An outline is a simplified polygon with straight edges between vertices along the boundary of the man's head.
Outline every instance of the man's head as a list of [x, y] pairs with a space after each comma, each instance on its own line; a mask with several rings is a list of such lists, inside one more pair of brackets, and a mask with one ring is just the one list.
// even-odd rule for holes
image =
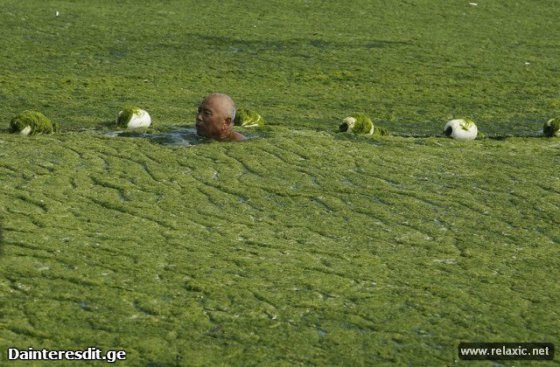
[[242, 140], [243, 136], [233, 131], [234, 120], [236, 111], [236, 108], [232, 98], [224, 94], [214, 93], [206, 97], [199, 106], [196, 118], [196, 124], [197, 134], [204, 137], [215, 139], [221, 141]]

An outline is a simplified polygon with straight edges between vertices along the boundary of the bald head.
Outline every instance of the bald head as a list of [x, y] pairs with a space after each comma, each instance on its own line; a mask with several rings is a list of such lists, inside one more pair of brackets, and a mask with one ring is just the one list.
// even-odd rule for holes
[[225, 94], [219, 93], [212, 93], [206, 97], [203, 101], [211, 104], [215, 106], [220, 109], [223, 113], [233, 121], [235, 119], [236, 109], [235, 103], [231, 97]]
[[227, 95], [219, 93], [213, 93], [204, 98], [199, 106], [196, 121], [197, 135], [222, 141], [230, 141], [245, 140], [242, 135], [233, 131], [233, 122], [235, 118], [236, 110], [235, 104], [231, 97]]

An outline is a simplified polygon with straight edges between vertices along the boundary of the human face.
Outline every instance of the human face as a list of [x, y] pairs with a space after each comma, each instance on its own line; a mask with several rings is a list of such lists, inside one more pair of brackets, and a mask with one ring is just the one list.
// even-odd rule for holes
[[210, 97], [202, 101], [198, 108], [198, 112], [196, 118], [197, 135], [209, 138], [220, 139], [224, 132], [227, 126], [226, 117], [217, 98]]

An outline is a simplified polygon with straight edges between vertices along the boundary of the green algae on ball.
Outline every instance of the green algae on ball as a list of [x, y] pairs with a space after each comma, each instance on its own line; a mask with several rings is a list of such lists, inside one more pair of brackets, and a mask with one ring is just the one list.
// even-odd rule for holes
[[549, 137], [560, 137], [560, 119], [554, 118], [552, 118], [545, 123], [543, 127], [543, 132], [544, 136]]
[[261, 115], [257, 112], [249, 109], [242, 108], [237, 110], [236, 115], [234, 121], [234, 125], [239, 126], [245, 127], [249, 127], [264, 126], [265, 122]]
[[446, 136], [450, 138], [461, 140], [475, 140], [478, 134], [478, 129], [475, 123], [472, 119], [468, 118], [460, 118], [458, 119], [453, 119], [448, 121], [445, 126], [443, 131]]
[[13, 118], [10, 122], [10, 132], [15, 133], [19, 133], [23, 135], [48, 134], [58, 131], [58, 125], [39, 112], [30, 110], [26, 110]]
[[148, 128], [151, 124], [151, 118], [148, 112], [138, 107], [133, 106], [131, 107], [126, 107], [118, 113], [116, 123], [119, 127], [132, 129], [139, 128]]
[[373, 135], [375, 130], [373, 121], [365, 114], [361, 113], [357, 113], [352, 115], [345, 118], [342, 123], [339, 127], [339, 132], [345, 132], [357, 134], [364, 134]]

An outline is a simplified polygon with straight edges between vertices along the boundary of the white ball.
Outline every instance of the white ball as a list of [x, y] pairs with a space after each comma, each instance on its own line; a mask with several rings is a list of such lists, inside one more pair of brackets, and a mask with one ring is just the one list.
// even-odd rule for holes
[[352, 131], [356, 123], [356, 118], [349, 116], [351, 117], [346, 117], [343, 121], [347, 126], [347, 131], [350, 132]]
[[20, 133], [22, 135], [27, 136], [31, 133], [32, 129], [31, 126], [27, 126], [21, 130]]
[[447, 122], [444, 128], [444, 132], [446, 136], [456, 139], [461, 140], [473, 140], [477, 137], [478, 131], [476, 124], [472, 120], [468, 119], [454, 119]]
[[[123, 125], [130, 129], [143, 128], [148, 128], [151, 124], [151, 118], [148, 112], [142, 109], [138, 108], [132, 108], [132, 109], [120, 111], [117, 118], [117, 123], [122, 126]], [[127, 117], [129, 121], [126, 121]]]

